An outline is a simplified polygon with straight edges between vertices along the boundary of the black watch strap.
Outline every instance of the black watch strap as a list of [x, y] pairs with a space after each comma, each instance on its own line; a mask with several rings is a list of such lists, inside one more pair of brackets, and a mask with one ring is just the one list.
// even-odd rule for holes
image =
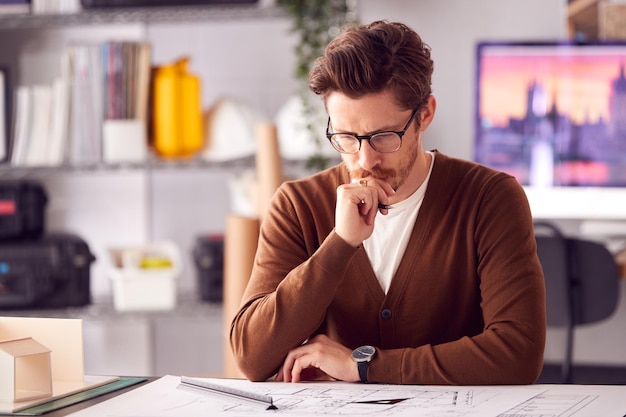
[[361, 362], [357, 362], [357, 367], [359, 375], [361, 382], [365, 383], [369, 382], [367, 380], [367, 374], [369, 363], [369, 361], [363, 361]]

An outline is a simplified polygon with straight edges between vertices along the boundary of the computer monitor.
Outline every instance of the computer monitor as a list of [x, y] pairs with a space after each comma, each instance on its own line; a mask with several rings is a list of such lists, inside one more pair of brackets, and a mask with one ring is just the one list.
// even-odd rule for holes
[[475, 161], [515, 175], [522, 185], [532, 187], [626, 187], [626, 42], [569, 43], [565, 42], [482, 42], [477, 45], [475, 144]]
[[514, 175], [523, 186], [528, 196], [533, 216], [539, 218], [613, 220], [626, 221], [626, 67], [626, 41], [602, 41], [586, 43], [546, 41], [542, 42], [482, 42], [477, 45], [475, 124], [475, 157], [476, 161]]

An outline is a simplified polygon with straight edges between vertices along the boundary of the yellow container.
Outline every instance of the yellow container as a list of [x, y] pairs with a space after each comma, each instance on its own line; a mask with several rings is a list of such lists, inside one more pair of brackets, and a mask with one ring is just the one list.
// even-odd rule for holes
[[154, 76], [153, 91], [153, 145], [157, 154], [165, 158], [190, 157], [203, 147], [202, 131], [201, 88], [200, 79], [187, 71], [189, 59], [185, 58], [170, 65], [166, 65], [156, 68]]

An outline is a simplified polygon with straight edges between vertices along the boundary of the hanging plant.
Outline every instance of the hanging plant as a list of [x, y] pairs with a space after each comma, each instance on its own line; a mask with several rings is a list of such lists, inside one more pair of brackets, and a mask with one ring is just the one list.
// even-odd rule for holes
[[315, 134], [315, 128], [312, 122], [313, 118], [314, 108], [310, 100], [311, 96], [308, 89], [308, 78], [311, 67], [317, 58], [323, 54], [326, 46], [339, 32], [342, 26], [356, 20], [354, 12], [355, 7], [354, 0], [277, 0], [277, 4], [284, 8], [293, 21], [292, 29], [299, 37], [299, 41], [296, 45], [295, 50], [296, 57], [295, 76], [300, 82], [299, 95], [302, 101], [303, 110], [306, 120], [305, 125], [310, 138], [314, 141], [317, 152], [308, 159], [307, 164], [307, 169], [325, 169], [329, 163], [329, 158], [321, 153], [322, 146], [326, 144], [322, 138]]

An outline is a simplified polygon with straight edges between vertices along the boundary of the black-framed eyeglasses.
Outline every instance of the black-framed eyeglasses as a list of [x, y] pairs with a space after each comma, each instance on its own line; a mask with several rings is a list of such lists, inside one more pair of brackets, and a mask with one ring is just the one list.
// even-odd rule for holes
[[372, 148], [376, 151], [382, 153], [391, 153], [399, 150], [402, 144], [402, 138], [413, 121], [418, 111], [416, 108], [403, 129], [399, 131], [386, 131], [375, 133], [371, 135], [356, 135], [345, 133], [333, 133], [329, 132], [330, 128], [330, 116], [328, 119], [326, 131], [326, 136], [335, 150], [341, 153], [348, 154], [353, 154], [359, 152], [363, 140], [367, 140]]

